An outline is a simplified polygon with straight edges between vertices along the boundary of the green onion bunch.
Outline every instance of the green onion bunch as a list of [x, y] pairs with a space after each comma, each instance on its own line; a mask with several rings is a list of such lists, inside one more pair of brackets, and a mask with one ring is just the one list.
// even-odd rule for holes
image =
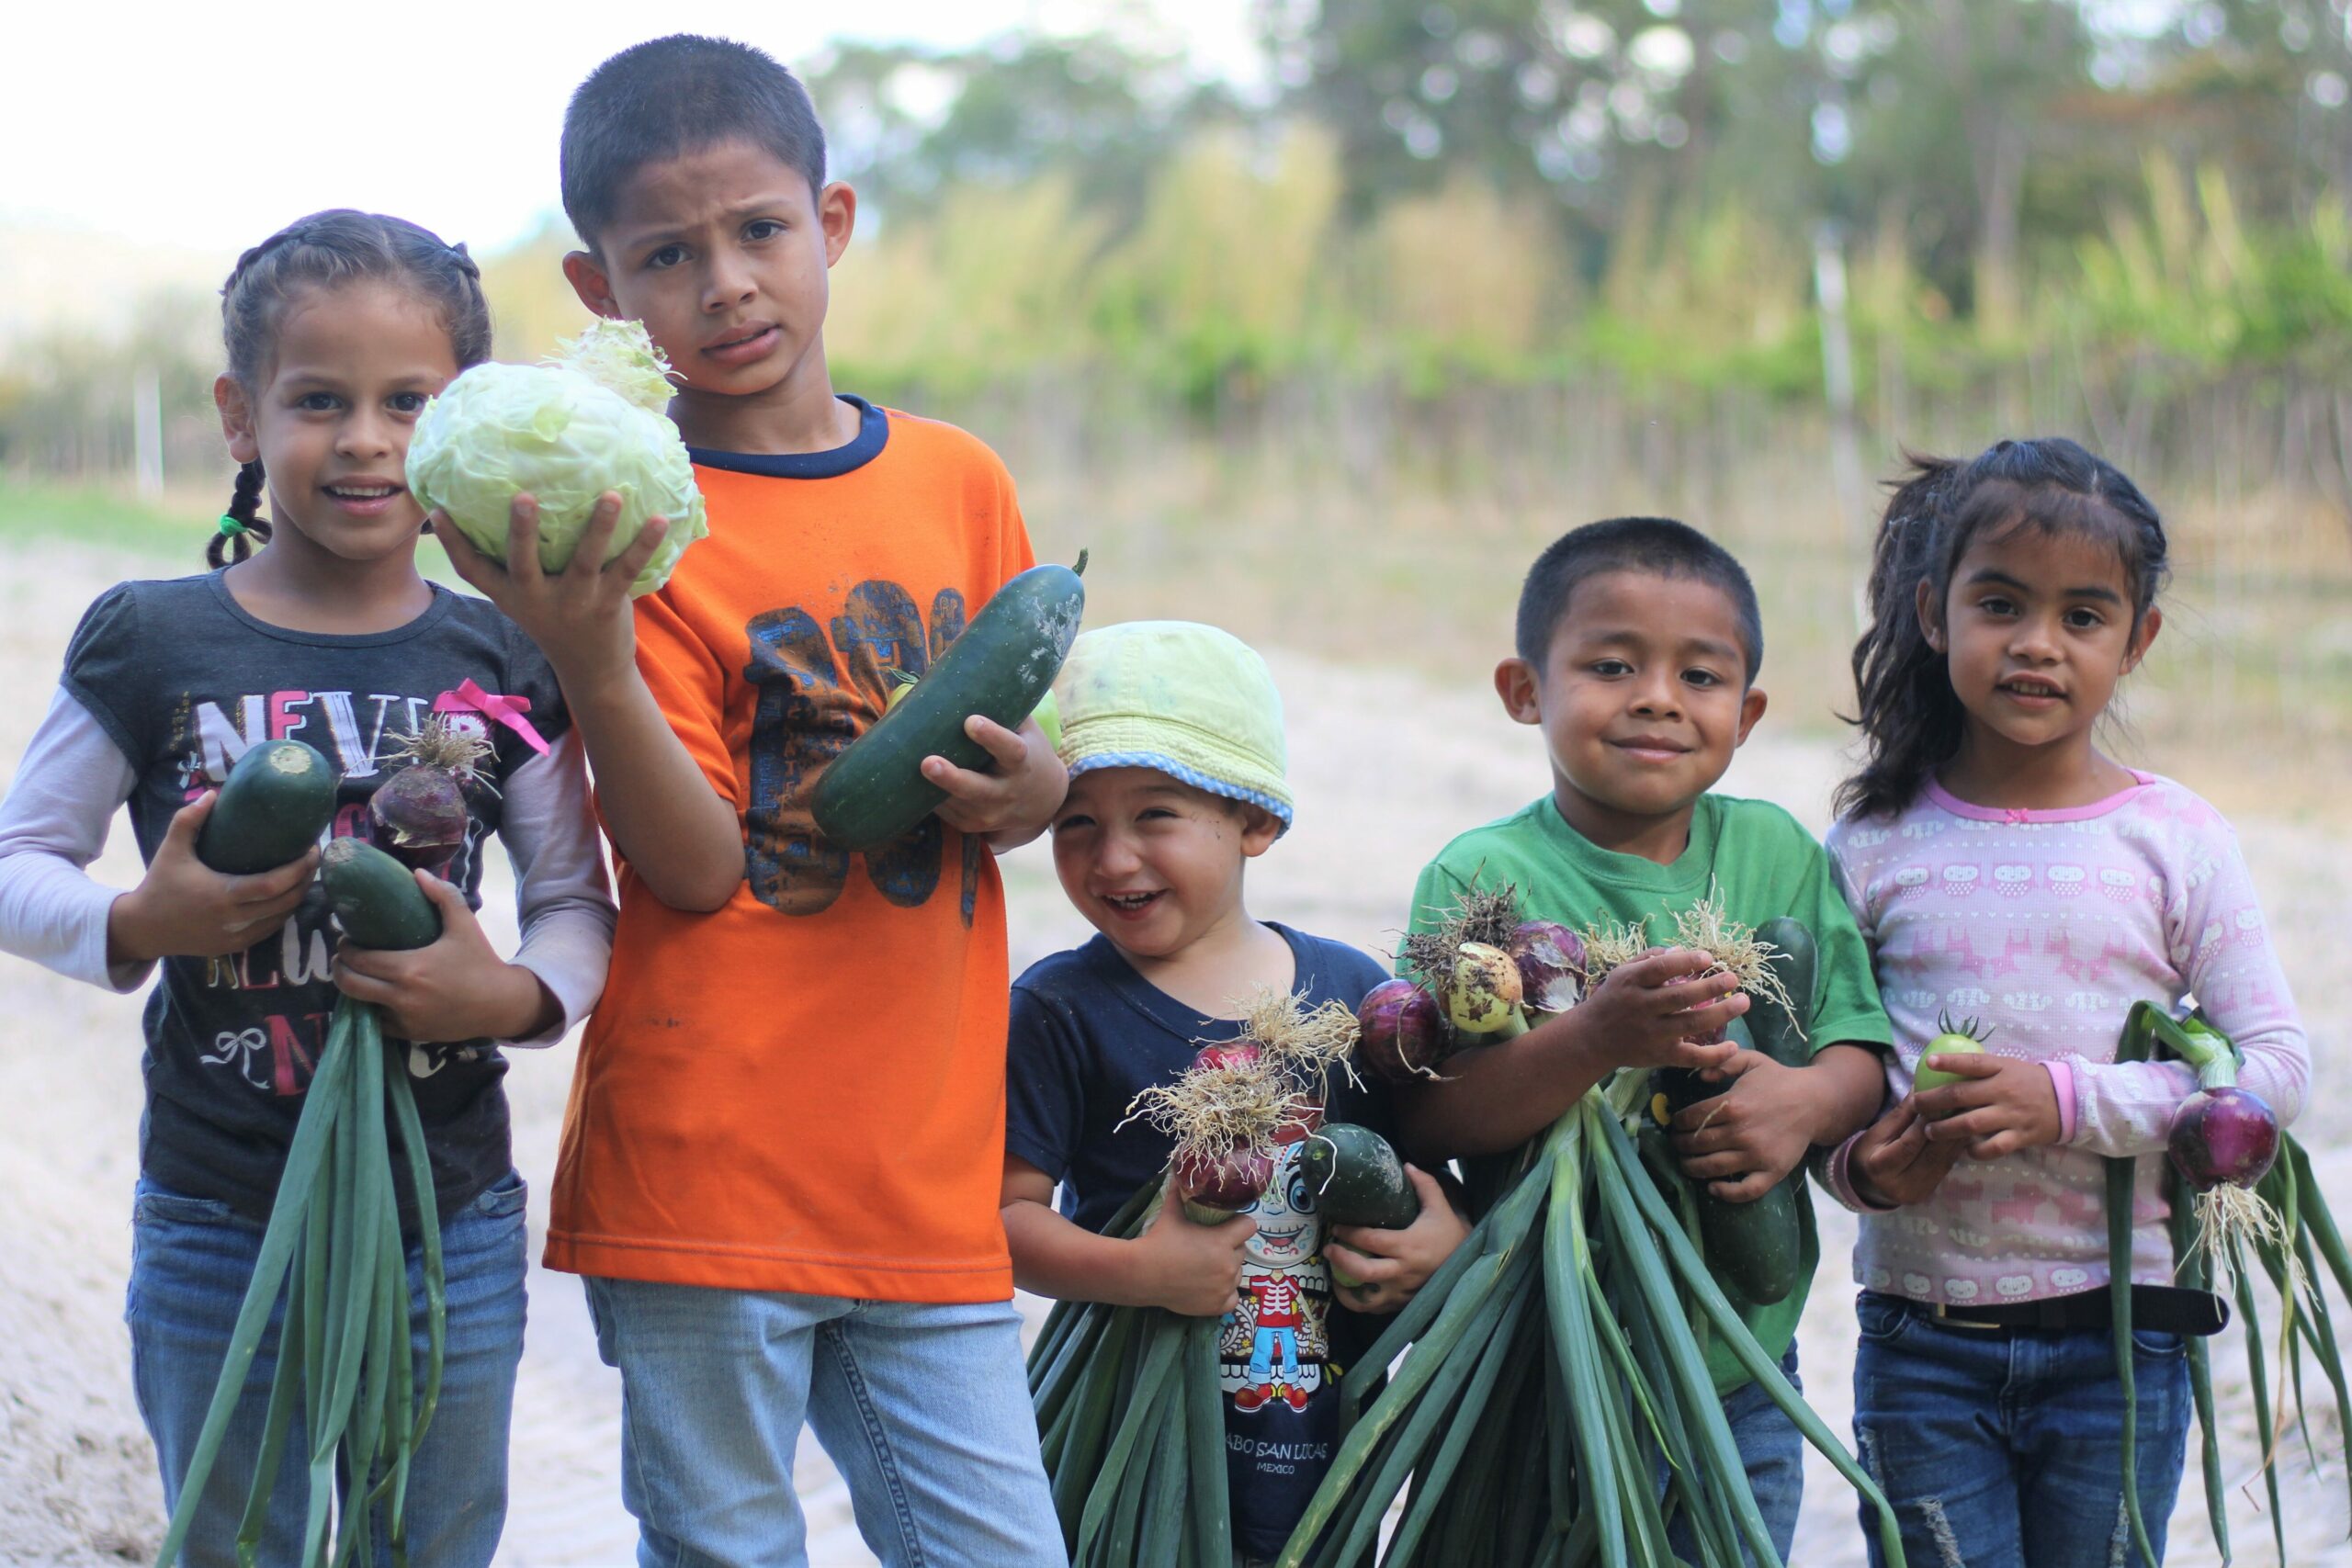
[[[2269, 1223], [2241, 1228], [2199, 1228], [2198, 1196], [2177, 1159], [2167, 1162], [2166, 1189], [2177, 1280], [2189, 1288], [2211, 1292], [2220, 1283], [2216, 1253], [2230, 1276], [2229, 1286], [2246, 1346], [2252, 1399], [2263, 1447], [2262, 1468], [2278, 1562], [2288, 1561], [2276, 1461], [2279, 1428], [2274, 1421], [2265, 1338], [2248, 1265], [2248, 1254], [2278, 1291], [2283, 1314], [2278, 1335], [2296, 1403], [2296, 1424], [2316, 1465], [2303, 1392], [2303, 1355], [2308, 1349], [2333, 1391], [2340, 1418], [2352, 1418], [2352, 1401], [2322, 1275], [2322, 1264], [2348, 1301], [2352, 1299], [2352, 1258], [2314, 1178], [2308, 1153], [2291, 1134], [2280, 1131], [2277, 1156], [2260, 1177], [2254, 1193]], [[2136, 1157], [2109, 1157], [2107, 1181], [2112, 1330], [2125, 1407], [2124, 1496], [2135, 1549], [2150, 1568], [2157, 1562], [2139, 1504], [2133, 1436], [2136, 1414], [2131, 1292]], [[2161, 1053], [2197, 1068], [2201, 1083], [2233, 1082], [2240, 1052], [2198, 1013], [2179, 1021], [2145, 1001], [2134, 1005], [2117, 1054], [2117, 1061], [2143, 1061]], [[2200, 1438], [2200, 1469], [2210, 1526], [2223, 1563], [2233, 1561], [2226, 1516], [2209, 1347], [2204, 1337], [2188, 1335], [2185, 1346]]]
[[[1654, 1176], [1636, 1144], [1647, 1075], [1625, 1072], [1589, 1094], [1521, 1156], [1519, 1172], [1465, 1241], [1341, 1382], [1344, 1438], [1332, 1466], [1279, 1560], [1283, 1568], [1351, 1568], [1376, 1551], [1381, 1564], [1461, 1568], [1672, 1563], [1667, 1531], [1677, 1513], [1688, 1515], [1704, 1568], [1739, 1568], [1743, 1543], [1758, 1563], [1779, 1563], [1706, 1366], [1701, 1326], [1720, 1336], [1746, 1369], [1878, 1512], [1880, 1537], [1891, 1562], [1904, 1562], [1895, 1517], [1877, 1486], [1783, 1377], [1713, 1278], [1690, 1225], [1661, 1190], [1660, 1176], [1681, 1179], [1664, 1160]], [[1405, 1505], [1384, 1551], [1380, 1527], [1400, 1495]], [[1656, 1480], [1661, 1457], [1668, 1476], [1662, 1495]]]
[[[1053, 1309], [1027, 1363], [1043, 1459], [1068, 1549], [1077, 1568], [1231, 1568], [1231, 1529], [1219, 1370], [1220, 1318], [1184, 1316], [1160, 1307], [1062, 1302]], [[1169, 1184], [1184, 1199], [1182, 1223], [1217, 1225], [1255, 1203], [1273, 1173], [1272, 1150], [1284, 1127], [1316, 1126], [1334, 1073], [1351, 1076], [1359, 1027], [1353, 1010], [1333, 1000], [1309, 1010], [1301, 996], [1268, 987], [1245, 1003], [1237, 1039], [1204, 1045], [1175, 1082], [1148, 1087], [1128, 1108], [1169, 1134], [1174, 1146], [1168, 1172], [1132, 1196], [1103, 1234], [1132, 1241], [1152, 1221]]]
[[[413, 1458], [431, 1419], [443, 1374], [447, 1293], [434, 1190], [424, 1134], [399, 1044], [386, 1045], [377, 1008], [338, 998], [214, 1394], [157, 1560], [165, 1568], [177, 1560], [277, 1303], [285, 1299], [263, 1443], [254, 1464], [236, 1543], [241, 1564], [255, 1563], [276, 1481], [299, 1412], [307, 1446], [308, 1490], [301, 1562], [308, 1568], [366, 1560], [371, 1510], [385, 1508], [394, 1563], [405, 1563], [404, 1503]], [[387, 1121], [396, 1133], [412, 1186], [422, 1246], [429, 1349], [420, 1391], [413, 1360], [411, 1302]]]
[[[1183, 1316], [1162, 1308], [1064, 1301], [1054, 1306], [1029, 1359], [1029, 1381], [1054, 1500], [1074, 1568], [1135, 1568], [1138, 1564], [1229, 1568], [1232, 1550], [1218, 1363], [1219, 1318]], [[1161, 1182], [1148, 1183], [1116, 1215], [1104, 1233], [1132, 1240], [1159, 1205]]]

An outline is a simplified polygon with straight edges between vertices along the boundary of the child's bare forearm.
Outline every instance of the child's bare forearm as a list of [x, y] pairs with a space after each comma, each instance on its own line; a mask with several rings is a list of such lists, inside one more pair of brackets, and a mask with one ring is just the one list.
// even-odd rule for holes
[[1431, 1169], [1453, 1158], [1508, 1151], [1549, 1127], [1617, 1066], [1589, 1043], [1576, 1012], [1572, 1011], [1547, 1020], [1510, 1042], [1464, 1050], [1442, 1064], [1440, 1080], [1418, 1079], [1396, 1093], [1397, 1111], [1408, 1151], [1416, 1163]]
[[1809, 1141], [1816, 1146], [1835, 1146], [1876, 1119], [1884, 1102], [1886, 1085], [1884, 1060], [1879, 1050], [1861, 1044], [1837, 1043], [1821, 1047], [1804, 1069], [1810, 1092], [1808, 1100], [1815, 1112]]
[[677, 737], [641, 678], [633, 670], [599, 689], [568, 694], [595, 777], [598, 806], [616, 849], [657, 898], [675, 908], [707, 912], [724, 905], [745, 876], [741, 826], [732, 805], [716, 792]]
[[1102, 1302], [1116, 1305], [1159, 1304], [1136, 1266], [1140, 1261], [1135, 1243], [1090, 1232], [1045, 1203], [1017, 1197], [1003, 1203], [1001, 1210], [1016, 1284], [1023, 1290], [1056, 1300]]

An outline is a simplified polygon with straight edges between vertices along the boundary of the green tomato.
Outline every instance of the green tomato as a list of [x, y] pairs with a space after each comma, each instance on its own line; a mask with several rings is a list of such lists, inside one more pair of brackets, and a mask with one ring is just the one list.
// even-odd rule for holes
[[1964, 1032], [1946, 1032], [1930, 1041], [1922, 1055], [1921, 1063], [1915, 1075], [1914, 1093], [1921, 1093], [1967, 1080], [1963, 1076], [1945, 1071], [1925, 1065], [1928, 1057], [1935, 1055], [1983, 1055], [1984, 1050], [1983, 1043]]
[[1062, 743], [1063, 734], [1058, 705], [1053, 691], [1049, 688], [1032, 715], [1051, 747], [1057, 750]]

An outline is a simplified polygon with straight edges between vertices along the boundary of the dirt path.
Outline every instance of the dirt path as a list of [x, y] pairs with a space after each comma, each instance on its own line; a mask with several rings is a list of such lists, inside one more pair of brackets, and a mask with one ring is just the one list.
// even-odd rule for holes
[[[96, 1563], [149, 1559], [161, 1529], [153, 1461], [132, 1401], [121, 1314], [139, 1104], [137, 998], [106, 997], [13, 960], [0, 960], [0, 1251], [9, 1263], [0, 1294], [0, 1564]], [[1250, 874], [1253, 908], [1323, 934], [1385, 950], [1418, 867], [1455, 831], [1519, 806], [1544, 785], [1540, 750], [1479, 694], [1439, 693], [1295, 655], [1273, 660], [1288, 703], [1300, 824]], [[528, 1340], [516, 1398], [513, 1507], [502, 1561], [520, 1566], [631, 1562], [635, 1530], [617, 1502], [617, 1377], [598, 1361], [576, 1280], [534, 1271]], [[2330, 1020], [2352, 1015], [2352, 964], [2335, 942], [2352, 883], [2352, 837], [2241, 817], [2239, 829], [2314, 1031], [2322, 1083], [2337, 1082], [2348, 1064]], [[0, 768], [12, 769], [47, 700], [62, 649], [83, 607], [112, 580], [155, 570], [151, 563], [65, 546], [21, 546], [0, 599], [0, 683], [20, 694], [0, 715]], [[1847, 1431], [1853, 1318], [1844, 1264], [1853, 1240], [1850, 1218], [1823, 1202], [1823, 1264], [1800, 1349], [1810, 1394], [1834, 1430]], [[2312, 1427], [2329, 1468], [2314, 1480], [2298, 1446], [2288, 1454], [2291, 1562], [2348, 1565], [2342, 1430], [2325, 1400]], [[1818, 827], [1838, 762], [1826, 744], [1775, 741], [1770, 725], [1741, 756], [1726, 789], [1777, 799]], [[571, 1058], [570, 1044], [518, 1062], [511, 1077], [519, 1168], [539, 1187], [551, 1170]], [[1060, 896], [1042, 848], [1007, 861], [1016, 967], [1087, 934]], [[1794, 1561], [1807, 1568], [1838, 1568], [1862, 1561], [1849, 1497], [1825, 1462], [1814, 1463]], [[819, 1568], [868, 1563], [840, 1482], [810, 1441], [799, 1472]], [[2297, 1130], [2323, 1155], [2323, 1182], [2352, 1210], [2352, 1098], [2324, 1094]], [[2175, 1564], [2214, 1562], [2192, 1469], [2175, 1531]], [[2242, 1561], [2268, 1562], [2267, 1517], [2242, 1486], [2232, 1506]], [[2246, 1412], [2242, 1359], [2232, 1348], [2216, 1367], [2225, 1406]], [[98, 874], [122, 886], [137, 876], [136, 852], [119, 830]], [[2259, 1451], [2246, 1414], [2226, 1456], [2232, 1478], [2249, 1475]], [[489, 909], [512, 909], [502, 862], [493, 860]], [[1816, 705], [1776, 692], [1781, 712]], [[544, 1224], [544, 1198], [533, 1192], [534, 1233]]]

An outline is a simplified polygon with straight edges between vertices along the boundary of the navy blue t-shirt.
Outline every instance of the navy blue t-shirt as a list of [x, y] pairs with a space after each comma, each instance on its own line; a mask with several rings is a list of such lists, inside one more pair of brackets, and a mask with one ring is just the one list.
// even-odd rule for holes
[[[1235, 1039], [1235, 1021], [1203, 1017], [1143, 978], [1104, 936], [1036, 963], [1012, 986], [1008, 1060], [1007, 1149], [1060, 1183], [1060, 1210], [1077, 1224], [1100, 1232], [1141, 1186], [1161, 1175], [1172, 1153], [1172, 1139], [1142, 1118], [1120, 1126], [1136, 1093], [1181, 1076], [1202, 1044]], [[1311, 1191], [1296, 1171], [1295, 1144], [1278, 1153], [1275, 1180], [1251, 1215], [1259, 1224], [1243, 1277], [1248, 1306], [1226, 1318], [1220, 1343], [1220, 1369], [1236, 1546], [1248, 1556], [1275, 1556], [1328, 1468], [1338, 1441], [1338, 1379], [1355, 1350], [1369, 1345], [1384, 1322], [1334, 1308]], [[1269, 923], [1293, 949], [1296, 967], [1292, 987], [1309, 1008], [1335, 999], [1352, 1009], [1388, 973], [1367, 953]], [[1360, 1123], [1392, 1136], [1387, 1096], [1375, 1081], [1360, 1088], [1341, 1082], [1329, 1086], [1327, 1120]]]

